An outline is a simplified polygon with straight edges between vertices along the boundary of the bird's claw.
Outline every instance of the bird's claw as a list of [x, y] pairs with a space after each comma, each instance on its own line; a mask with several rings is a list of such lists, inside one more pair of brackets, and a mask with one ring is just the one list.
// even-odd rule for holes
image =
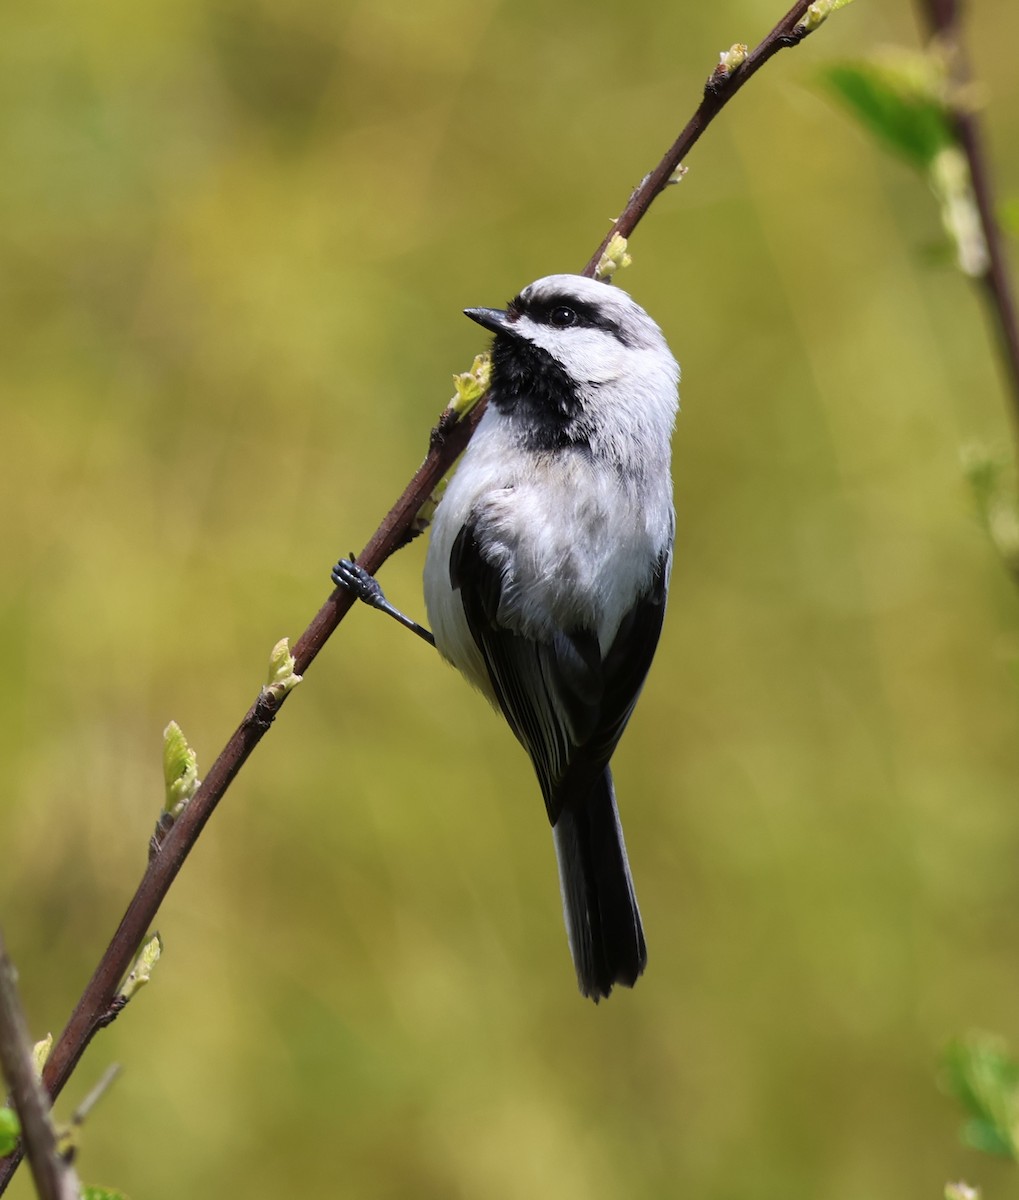
[[378, 609], [387, 603], [378, 581], [352, 558], [339, 560], [332, 570], [331, 575], [332, 581], [338, 586], [348, 588], [360, 601]]

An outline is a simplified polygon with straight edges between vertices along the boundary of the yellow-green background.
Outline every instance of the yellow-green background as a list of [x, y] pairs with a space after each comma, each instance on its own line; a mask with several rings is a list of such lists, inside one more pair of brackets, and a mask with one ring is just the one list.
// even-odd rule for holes
[[[909, 4], [858, 0], [797, 51], [781, 54], [722, 115], [637, 235], [625, 284], [662, 324], [685, 371], [676, 441], [678, 556], [662, 649], [616, 761], [617, 784], [651, 951], [645, 979], [597, 1008], [578, 997], [561, 922], [552, 844], [529, 765], [501, 722], [426, 647], [367, 611], [351, 614], [226, 797], [158, 917], [167, 948], [155, 981], [93, 1046], [58, 1108], [64, 1115], [111, 1060], [125, 1071], [85, 1131], [81, 1175], [141, 1198], [327, 1196], [382, 1198], [936, 1197], [949, 1176], [1010, 1192], [1010, 1169], [960, 1148], [955, 1106], [938, 1091], [936, 1060], [947, 1037], [977, 1025], [1019, 1040], [1019, 601], [973, 518], [958, 459], [972, 437], [1009, 445], [1005, 403], [976, 296], [950, 267], [929, 265], [938, 220], [923, 182], [880, 152], [813, 82], [823, 62], [917, 36]], [[761, 37], [782, 12], [778, 0], [601, 3], [474, 0], [169, 0], [91, 5], [48, 0], [5, 10], [0, 41], [1, 464], [0, 913], [35, 1034], [60, 1029], [139, 879], [161, 795], [160, 730], [176, 717], [207, 766], [248, 706], [278, 637], [298, 634], [328, 591], [329, 563], [364, 542], [423, 454], [429, 426], [484, 339], [458, 310], [503, 302], [532, 277], [581, 268], [632, 186], [678, 132], [721, 48]], [[987, 86], [987, 130], [1003, 195], [1019, 192], [1019, 15], [1007, 0], [972, 3], [972, 55]], [[387, 565], [382, 577], [395, 601], [420, 614], [421, 541]]]

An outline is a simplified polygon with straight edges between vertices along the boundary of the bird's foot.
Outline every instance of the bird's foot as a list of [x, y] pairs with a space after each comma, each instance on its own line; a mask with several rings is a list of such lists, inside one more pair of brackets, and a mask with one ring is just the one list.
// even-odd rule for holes
[[351, 591], [358, 599], [372, 607], [385, 610], [388, 603], [378, 581], [364, 568], [357, 564], [353, 556], [339, 560], [332, 569], [331, 578], [335, 585], [344, 587]]
[[395, 608], [386, 598], [377, 580], [365, 569], [359, 565], [352, 554], [349, 558], [339, 560], [332, 570], [331, 577], [335, 585], [349, 590], [362, 602], [392, 617], [431, 645], [435, 644], [433, 635], [425, 628]]

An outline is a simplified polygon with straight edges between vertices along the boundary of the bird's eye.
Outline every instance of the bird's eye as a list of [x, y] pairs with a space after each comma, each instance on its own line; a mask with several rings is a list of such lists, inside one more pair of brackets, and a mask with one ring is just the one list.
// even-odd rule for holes
[[549, 315], [549, 323], [553, 326], [559, 328], [564, 328], [572, 326], [576, 324], [578, 320], [578, 316], [575, 310], [567, 306], [560, 305], [553, 309]]

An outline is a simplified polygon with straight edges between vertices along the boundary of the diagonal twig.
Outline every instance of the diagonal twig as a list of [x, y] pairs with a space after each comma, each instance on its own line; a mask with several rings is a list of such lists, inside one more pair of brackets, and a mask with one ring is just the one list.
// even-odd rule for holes
[[[108, 947], [51, 1054], [44, 1072], [44, 1082], [54, 1098], [62, 1089], [94, 1035], [120, 1012], [118, 989], [162, 901], [211, 814], [249, 755], [270, 727], [286, 695], [264, 692], [257, 698], [154, 855]], [[632, 194], [624, 210], [582, 272], [593, 277], [613, 233], [629, 236], [707, 126], [750, 77], [781, 49], [798, 44], [808, 31], [796, 27], [811, 6], [808, 0], [798, 0], [760, 44], [736, 66], [715, 68], [693, 117], [660, 162]], [[483, 399], [467, 417], [459, 421], [448, 408], [433, 431], [428, 456], [356, 560], [374, 575], [393, 552], [408, 542], [416, 515], [467, 444], [483, 413]], [[303, 675], [353, 604], [352, 593], [338, 588], [327, 600], [293, 647], [295, 672]], [[0, 1194], [4, 1190], [17, 1163], [17, 1155], [0, 1162]]]
[[[986, 297], [1000, 347], [1011, 399], [1015, 432], [1019, 437], [1019, 321], [1002, 234], [997, 220], [990, 167], [980, 123], [974, 111], [964, 102], [953, 105], [953, 117], [959, 142], [968, 162], [972, 185], [988, 255], [988, 266], [978, 277]], [[967, 86], [972, 79], [963, 43], [961, 27], [961, 5], [959, 0], [918, 0], [920, 15], [930, 35], [938, 38], [946, 50], [957, 92]]]
[[39, 1197], [43, 1200], [78, 1200], [80, 1190], [75, 1171], [60, 1155], [50, 1116], [49, 1099], [36, 1071], [28, 1029], [18, 996], [15, 969], [7, 953], [3, 937], [0, 932], [0, 1067], [10, 1089], [13, 1106], [20, 1120], [22, 1140]]
[[708, 80], [701, 103], [676, 140], [653, 171], [647, 175], [631, 196], [622, 214], [617, 219], [582, 273], [593, 277], [603, 253], [615, 234], [628, 238], [654, 200], [667, 186], [680, 164], [721, 109], [750, 78], [781, 49], [797, 45], [807, 34], [807, 29], [798, 26], [810, 4], [802, 3], [794, 6], [738, 67], [727, 75], [719, 67]]

